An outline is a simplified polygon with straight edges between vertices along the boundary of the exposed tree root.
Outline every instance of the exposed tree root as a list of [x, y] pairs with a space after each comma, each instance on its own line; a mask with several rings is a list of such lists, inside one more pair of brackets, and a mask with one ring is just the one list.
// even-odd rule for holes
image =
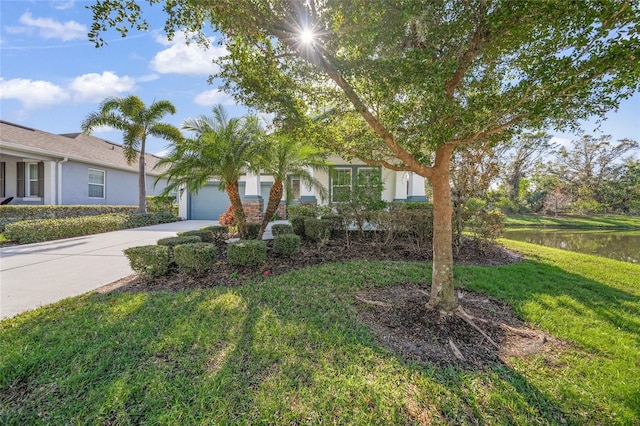
[[451, 348], [454, 355], [457, 358], [462, 361], [466, 361], [464, 357], [451, 338], [448, 341], [450, 348]]
[[479, 327], [475, 324], [474, 320], [475, 318], [467, 313], [459, 304], [455, 312], [455, 315], [462, 319], [475, 329], [491, 344], [497, 349], [499, 349], [499, 345], [487, 334]]
[[370, 300], [356, 294], [355, 299], [362, 303], [368, 304], [371, 305], [378, 306], [386, 308], [390, 308], [394, 306], [393, 305], [388, 303], [383, 302], [374, 300]]

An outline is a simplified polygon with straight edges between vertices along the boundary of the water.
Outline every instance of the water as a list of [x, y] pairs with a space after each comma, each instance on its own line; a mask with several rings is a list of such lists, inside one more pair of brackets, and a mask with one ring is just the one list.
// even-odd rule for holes
[[640, 263], [640, 231], [591, 230], [577, 229], [536, 229], [529, 228], [525, 229], [505, 229], [504, 238], [572, 251], [591, 254], [634, 263]]

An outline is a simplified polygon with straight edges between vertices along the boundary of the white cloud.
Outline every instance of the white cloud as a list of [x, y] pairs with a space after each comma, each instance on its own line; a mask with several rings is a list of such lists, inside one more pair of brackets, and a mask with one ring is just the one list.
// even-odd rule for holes
[[83, 39], [87, 37], [88, 27], [75, 21], [60, 22], [50, 18], [33, 18], [31, 12], [27, 11], [19, 18], [19, 22], [25, 25], [25, 27], [11, 27], [10, 32], [28, 32], [36, 30], [38, 34], [46, 39], [59, 39], [63, 41], [67, 41], [77, 39]]
[[75, 0], [57, 0], [53, 1], [53, 7], [58, 10], [65, 10], [72, 9], [74, 6]]
[[217, 73], [219, 69], [217, 65], [213, 64], [212, 60], [218, 58], [227, 54], [226, 48], [216, 45], [213, 38], [209, 39], [210, 45], [208, 49], [203, 48], [194, 42], [187, 44], [184, 32], [176, 32], [174, 38], [170, 41], [161, 36], [156, 37], [156, 41], [161, 44], [169, 47], [158, 52], [152, 60], [150, 65], [153, 70], [160, 73], [169, 73], [199, 75], [209, 75]]
[[148, 82], [157, 80], [161, 77], [159, 75], [155, 74], [149, 74], [137, 78], [136, 80], [139, 82]]
[[75, 78], [68, 87], [74, 94], [74, 99], [81, 102], [86, 101], [99, 101], [108, 96], [115, 96], [121, 93], [132, 91], [135, 87], [135, 79], [128, 76], [119, 77], [113, 71], [104, 71], [102, 74], [92, 73], [82, 75]]
[[21, 78], [6, 80], [0, 78], [0, 98], [5, 99], [15, 99], [21, 102], [25, 108], [30, 109], [55, 105], [64, 102], [70, 98], [69, 94], [62, 88], [50, 82], [39, 80], [35, 81]]
[[225, 93], [217, 89], [206, 91], [199, 94], [194, 98], [194, 102], [199, 105], [206, 106], [212, 106], [217, 104], [228, 105], [235, 105], [235, 102], [232, 97]]

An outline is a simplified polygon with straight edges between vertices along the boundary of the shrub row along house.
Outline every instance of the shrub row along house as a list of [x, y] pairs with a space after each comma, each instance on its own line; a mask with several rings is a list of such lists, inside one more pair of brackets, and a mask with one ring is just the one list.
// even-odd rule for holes
[[[56, 205], [94, 204], [113, 205], [136, 205], [138, 200], [137, 165], [126, 162], [121, 145], [81, 133], [57, 135], [0, 120], [0, 199], [14, 197], [11, 204]], [[288, 178], [293, 193], [288, 196], [295, 203], [323, 204], [344, 200], [355, 188], [359, 181], [358, 177], [373, 175], [380, 177], [383, 183], [382, 199], [386, 201], [426, 201], [424, 179], [416, 174], [392, 171], [384, 168], [367, 166], [363, 163], [345, 161], [337, 156], [329, 157], [330, 168], [328, 172], [308, 170], [328, 189], [328, 199], [322, 200], [313, 188], [309, 188], [293, 175]], [[217, 220], [230, 204], [226, 193], [219, 190], [218, 182], [212, 181], [195, 193], [183, 194], [179, 199], [179, 215], [185, 219], [204, 220]], [[272, 176], [248, 173], [240, 180], [240, 190], [249, 221], [258, 221], [266, 208], [266, 203], [273, 180]], [[158, 195], [165, 186], [162, 180], [154, 184], [161, 170], [153, 169], [161, 158], [147, 153], [147, 195]]]

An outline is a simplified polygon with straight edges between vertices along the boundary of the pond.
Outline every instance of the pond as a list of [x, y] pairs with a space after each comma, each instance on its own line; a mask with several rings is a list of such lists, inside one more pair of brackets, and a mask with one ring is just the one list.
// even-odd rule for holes
[[509, 239], [572, 251], [590, 254], [635, 263], [640, 263], [640, 231], [596, 230], [574, 229], [523, 228], [513, 229], [506, 228], [502, 237]]

